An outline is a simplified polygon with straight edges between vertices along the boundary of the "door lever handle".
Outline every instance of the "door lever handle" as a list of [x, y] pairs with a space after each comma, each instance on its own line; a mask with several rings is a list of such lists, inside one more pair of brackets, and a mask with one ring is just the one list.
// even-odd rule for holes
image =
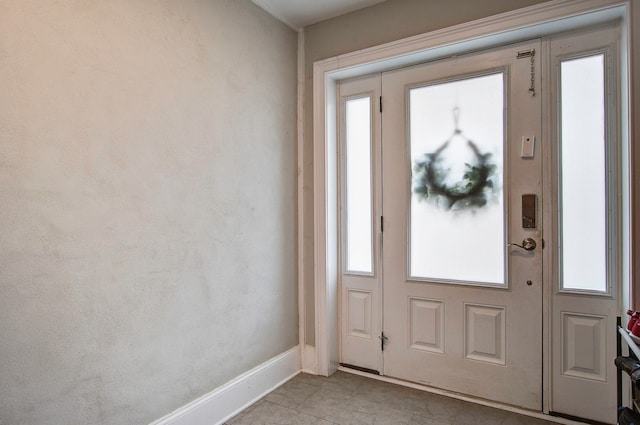
[[535, 249], [537, 245], [536, 241], [532, 238], [525, 238], [522, 242], [522, 244], [512, 243], [508, 243], [507, 246], [516, 246], [523, 249], [527, 251], [531, 251]]

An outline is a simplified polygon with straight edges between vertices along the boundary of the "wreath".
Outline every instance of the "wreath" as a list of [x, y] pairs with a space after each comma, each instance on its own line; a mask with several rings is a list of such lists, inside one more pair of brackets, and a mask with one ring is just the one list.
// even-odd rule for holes
[[[414, 167], [415, 180], [414, 185], [414, 193], [422, 200], [444, 200], [444, 204], [447, 209], [452, 209], [455, 205], [455, 209], [484, 207], [494, 191], [493, 177], [497, 167], [491, 160], [492, 153], [482, 153], [474, 142], [465, 138], [467, 147], [472, 151], [474, 159], [473, 163], [465, 163], [465, 170], [461, 180], [447, 184], [452, 169], [446, 165], [443, 153], [452, 142], [453, 137], [447, 141], [434, 152], [424, 154], [423, 159], [416, 161]], [[454, 136], [462, 134], [457, 127], [458, 112], [456, 107], [454, 114], [456, 125]]]

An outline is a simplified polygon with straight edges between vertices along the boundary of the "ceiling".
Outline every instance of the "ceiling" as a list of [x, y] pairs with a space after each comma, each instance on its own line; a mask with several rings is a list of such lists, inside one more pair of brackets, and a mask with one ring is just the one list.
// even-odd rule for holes
[[251, 0], [257, 5], [265, 10], [279, 20], [296, 30], [308, 25], [366, 7], [385, 1], [386, 0]]

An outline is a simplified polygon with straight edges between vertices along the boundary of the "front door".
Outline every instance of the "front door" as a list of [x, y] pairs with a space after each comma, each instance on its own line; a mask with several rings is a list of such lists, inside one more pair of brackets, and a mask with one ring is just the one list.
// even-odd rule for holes
[[542, 161], [535, 147], [541, 131], [538, 61], [534, 60], [541, 44], [536, 41], [382, 74], [383, 121], [382, 125], [383, 259], [384, 374], [393, 377], [540, 411], [542, 400], [542, 250], [541, 229]]
[[609, 423], [615, 422], [615, 324], [628, 252], [625, 246], [629, 222], [624, 206], [629, 204], [624, 144], [620, 136], [619, 27], [612, 25], [461, 56], [339, 83], [341, 227], [341, 315], [340, 354], [343, 365], [533, 410]]

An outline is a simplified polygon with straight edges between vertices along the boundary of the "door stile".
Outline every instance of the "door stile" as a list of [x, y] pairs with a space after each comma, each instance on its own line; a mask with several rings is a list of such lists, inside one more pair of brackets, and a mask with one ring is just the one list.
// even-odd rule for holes
[[545, 242], [545, 247], [543, 251], [542, 290], [543, 301], [542, 306], [542, 402], [542, 412], [548, 414], [551, 410], [551, 401], [553, 392], [552, 379], [552, 323], [551, 317], [552, 313], [553, 291], [553, 270], [551, 266], [555, 249], [552, 242], [554, 221], [554, 208], [552, 188], [553, 176], [552, 157], [550, 143], [552, 139], [552, 126], [551, 122], [552, 98], [550, 94], [549, 79], [552, 66], [548, 59], [550, 50], [548, 39], [544, 39], [541, 44], [541, 69], [540, 73], [541, 81], [547, 82], [540, 90], [541, 104], [541, 139], [539, 146], [542, 159], [542, 204], [541, 208], [542, 222], [542, 237]]

